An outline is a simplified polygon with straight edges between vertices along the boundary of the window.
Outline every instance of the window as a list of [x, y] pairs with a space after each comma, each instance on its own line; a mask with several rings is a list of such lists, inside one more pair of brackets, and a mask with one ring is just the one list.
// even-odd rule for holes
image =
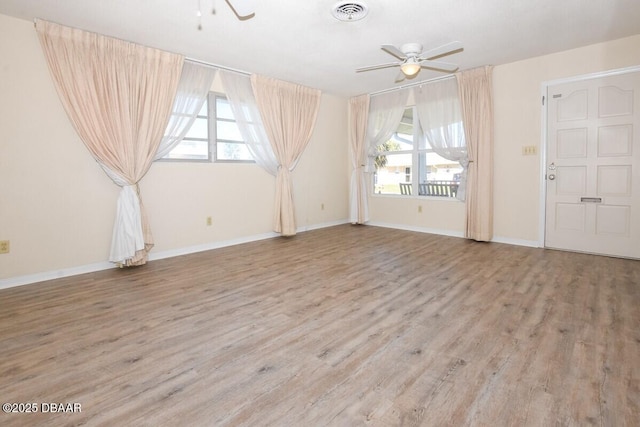
[[208, 103], [206, 99], [203, 105], [192, 125], [182, 141], [177, 145], [166, 155], [161, 159], [166, 160], [197, 161], [211, 161], [211, 151], [209, 146]]
[[169, 160], [196, 161], [223, 161], [254, 162], [245, 143], [242, 138], [229, 103], [226, 97], [221, 94], [210, 92], [194, 122], [182, 141], [167, 155], [162, 159]]
[[[374, 190], [376, 194], [410, 194], [422, 196], [455, 197], [461, 173], [464, 168], [457, 162], [448, 160], [435, 153], [424, 137], [417, 119], [415, 107], [407, 107], [405, 111], [397, 130], [389, 140], [377, 147], [378, 154], [375, 159]], [[457, 123], [453, 125], [456, 131], [463, 132], [462, 123]], [[417, 170], [417, 175], [411, 172]]]
[[216, 94], [211, 93], [209, 100], [215, 107], [212, 116], [216, 118], [213, 135], [215, 135], [215, 157], [216, 161], [237, 161], [254, 162], [246, 144], [243, 140], [239, 129], [235, 119], [229, 102], [224, 95]]

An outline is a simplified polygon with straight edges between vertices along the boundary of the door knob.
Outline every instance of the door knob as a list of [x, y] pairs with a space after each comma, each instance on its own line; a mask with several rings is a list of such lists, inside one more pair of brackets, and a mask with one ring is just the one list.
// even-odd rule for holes
[[548, 179], [551, 180], [555, 180], [556, 177], [555, 174], [550, 174], [549, 176], [548, 174]]

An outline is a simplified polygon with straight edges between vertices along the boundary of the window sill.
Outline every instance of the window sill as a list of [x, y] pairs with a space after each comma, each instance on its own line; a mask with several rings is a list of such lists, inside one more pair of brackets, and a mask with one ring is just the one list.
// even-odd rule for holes
[[372, 197], [379, 198], [402, 199], [409, 199], [437, 201], [450, 202], [462, 202], [454, 197], [429, 196], [419, 196], [409, 195], [393, 194], [371, 193]]

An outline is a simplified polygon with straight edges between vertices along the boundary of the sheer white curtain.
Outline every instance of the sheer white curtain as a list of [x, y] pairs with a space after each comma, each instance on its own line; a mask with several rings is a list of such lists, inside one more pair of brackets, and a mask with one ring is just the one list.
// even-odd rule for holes
[[373, 167], [373, 161], [377, 155], [377, 146], [387, 141], [397, 129], [405, 109], [410, 91], [407, 89], [402, 89], [371, 96], [369, 110], [366, 136], [367, 152], [369, 162], [367, 170], [370, 172]]
[[449, 78], [425, 84], [415, 88], [413, 92], [420, 124], [427, 141], [436, 153], [445, 159], [459, 162], [463, 168], [456, 197], [464, 202], [466, 191], [466, 181], [468, 161], [467, 151], [462, 120], [462, 113], [459, 99], [457, 82], [455, 78]]
[[217, 71], [215, 68], [187, 61], [185, 61], [183, 65], [182, 71], [175, 99], [174, 99], [172, 112], [163, 138], [156, 154], [153, 160], [157, 160], [168, 154], [184, 137], [191, 127], [197, 115], [201, 109], [206, 99]]
[[352, 170], [350, 190], [350, 217], [351, 223], [362, 224], [369, 220], [369, 216], [367, 202], [367, 182], [365, 168], [367, 163], [366, 134], [369, 105], [370, 99], [369, 95], [361, 95], [361, 96], [350, 98], [349, 103], [349, 145], [351, 154]]
[[220, 70], [220, 77], [241, 135], [256, 163], [273, 176], [277, 176], [278, 163], [264, 128], [254, 95], [250, 76], [244, 75], [230, 71]]

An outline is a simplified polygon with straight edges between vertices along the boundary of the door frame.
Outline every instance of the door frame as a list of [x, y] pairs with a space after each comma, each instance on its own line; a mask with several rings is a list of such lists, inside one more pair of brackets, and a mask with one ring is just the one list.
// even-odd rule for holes
[[572, 83], [599, 78], [621, 75], [636, 72], [640, 72], [640, 65], [580, 75], [566, 78], [543, 81], [541, 85], [541, 144], [539, 169], [540, 173], [539, 212], [539, 229], [538, 246], [542, 248], [546, 248], [545, 233], [546, 235], [546, 180], [547, 148], [548, 140], [547, 136], [548, 124], [548, 114], [547, 102], [548, 88], [559, 84]]

